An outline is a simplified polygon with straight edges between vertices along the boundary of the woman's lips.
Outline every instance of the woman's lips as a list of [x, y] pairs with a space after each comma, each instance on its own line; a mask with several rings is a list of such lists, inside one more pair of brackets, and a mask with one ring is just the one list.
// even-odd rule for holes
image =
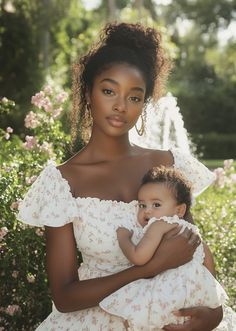
[[118, 116], [110, 116], [106, 118], [108, 119], [107, 120], [111, 126], [118, 128], [119, 128], [125, 125], [126, 123], [126, 122], [122, 117]]

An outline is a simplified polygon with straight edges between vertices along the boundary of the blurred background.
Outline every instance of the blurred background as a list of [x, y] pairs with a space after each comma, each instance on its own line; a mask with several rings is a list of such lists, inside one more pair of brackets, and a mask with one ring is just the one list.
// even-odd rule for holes
[[[71, 106], [72, 65], [97, 38], [99, 29], [108, 21], [139, 22], [158, 29], [162, 32], [165, 47], [173, 62], [173, 68], [166, 89], [167, 95], [160, 99], [158, 105], [148, 108], [147, 124], [149, 128], [139, 142], [135, 136], [133, 140], [151, 147], [167, 148], [176, 143], [186, 152], [191, 151], [215, 172], [216, 180], [212, 186], [198, 197], [192, 209], [194, 219], [214, 256], [217, 278], [225, 288], [229, 296], [228, 305], [236, 310], [236, 161], [236, 99], [236, 0], [94, 0], [0, 0], [0, 285], [0, 331], [32, 331], [50, 313], [52, 304], [45, 267], [45, 240], [44, 229], [27, 226], [18, 220], [18, 207], [25, 194], [49, 160], [60, 163], [70, 156], [69, 113]], [[82, 140], [78, 139], [77, 149], [82, 148]], [[78, 252], [78, 264], [83, 260]]]
[[[71, 65], [80, 55], [84, 53], [96, 38], [99, 30], [105, 22], [112, 21], [141, 22], [161, 30], [166, 47], [174, 63], [167, 90], [177, 97], [177, 102], [184, 120], [185, 126], [192, 140], [195, 144], [197, 154], [204, 159], [223, 159], [236, 157], [236, 41], [235, 37], [236, 25], [236, 0], [183, 0], [177, 1], [163, 0], [42, 0], [0, 0], [0, 97], [5, 97], [16, 102], [15, 111], [0, 117], [0, 128], [12, 127], [15, 133], [24, 134], [24, 117], [31, 107], [30, 102], [32, 96], [47, 84], [53, 84], [61, 87], [69, 93], [71, 88]], [[66, 115], [62, 118], [64, 131], [68, 131], [68, 121]], [[68, 102], [64, 113], [70, 109], [70, 102]]]

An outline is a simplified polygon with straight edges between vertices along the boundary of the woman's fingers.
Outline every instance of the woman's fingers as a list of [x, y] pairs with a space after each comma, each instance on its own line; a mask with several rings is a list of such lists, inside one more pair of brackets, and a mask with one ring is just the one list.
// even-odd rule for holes
[[168, 239], [172, 238], [170, 237], [176, 237], [174, 236], [178, 235], [182, 228], [182, 226], [181, 225], [177, 225], [177, 226], [169, 231], [163, 236], [163, 240]]
[[196, 234], [192, 232], [188, 240], [188, 243], [193, 246], [196, 247], [201, 243], [201, 241], [200, 237]]

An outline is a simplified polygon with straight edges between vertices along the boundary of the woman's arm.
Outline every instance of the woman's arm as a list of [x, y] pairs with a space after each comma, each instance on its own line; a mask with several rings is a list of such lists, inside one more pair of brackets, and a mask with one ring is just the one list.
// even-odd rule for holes
[[132, 235], [132, 232], [122, 227], [117, 229], [117, 236], [120, 247], [123, 253], [127, 258], [130, 262], [136, 265], [142, 265], [148, 262], [151, 258], [155, 252], [159, 245], [164, 234], [172, 229], [177, 227], [177, 224], [170, 224], [162, 220], [158, 220], [151, 224], [145, 233], [143, 237], [137, 245], [134, 244], [131, 239]]
[[215, 267], [214, 263], [213, 256], [209, 248], [206, 243], [203, 242], [203, 246], [205, 255], [204, 262], [205, 267], [211, 272], [214, 277], [215, 277]]
[[158, 249], [150, 261], [143, 266], [135, 266], [115, 274], [109, 276], [81, 281], [78, 277], [77, 250], [73, 232], [73, 227], [71, 223], [61, 227], [46, 227], [47, 263], [47, 269], [50, 287], [53, 300], [58, 310], [62, 312], [70, 312], [96, 306], [101, 300], [121, 287], [135, 280], [142, 278], [150, 278], [168, 269], [173, 268], [186, 263], [192, 259], [192, 256], [197, 246], [197, 238], [190, 230], [186, 229], [182, 234], [178, 234], [180, 228], [174, 229], [168, 235], [165, 235]]

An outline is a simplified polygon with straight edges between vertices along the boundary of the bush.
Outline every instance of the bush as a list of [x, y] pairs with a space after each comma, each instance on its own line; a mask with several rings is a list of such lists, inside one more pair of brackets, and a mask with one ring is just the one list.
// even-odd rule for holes
[[225, 288], [226, 291], [229, 297], [229, 305], [236, 310], [236, 285], [235, 281], [236, 277], [236, 197], [236, 170], [233, 164], [233, 160], [226, 160], [224, 163], [224, 168], [217, 168], [215, 171], [217, 179], [214, 185], [198, 197], [196, 204], [193, 209], [193, 215], [196, 223], [200, 228], [204, 240], [209, 246], [213, 254], [217, 273], [217, 278]]
[[[60, 123], [57, 119], [62, 110], [61, 106], [66, 98], [66, 94], [62, 92], [56, 94], [48, 87], [32, 98], [32, 102], [35, 106], [34, 111], [29, 112], [25, 119], [25, 125], [31, 134], [25, 136], [25, 142], [15, 135], [9, 126], [5, 131], [0, 128], [0, 147], [1, 151], [0, 162], [1, 167], [0, 182], [0, 234], [1, 268], [0, 281], [2, 285], [0, 289], [1, 304], [0, 311], [0, 328], [11, 331], [22, 330], [33, 330], [38, 323], [47, 316], [51, 308], [51, 304], [44, 264], [45, 258], [45, 249], [44, 230], [25, 225], [15, 219], [19, 202], [29, 187], [46, 164], [49, 159], [60, 162], [68, 149], [69, 139], [63, 132]], [[15, 105], [5, 98], [1, 102], [0, 111], [5, 113]]]
[[195, 144], [197, 148], [197, 151], [196, 151], [198, 155], [202, 155], [203, 158], [210, 159], [224, 159], [231, 158], [235, 157], [236, 153], [236, 134], [223, 134], [221, 133], [211, 132], [207, 134], [200, 134], [196, 135], [196, 134], [191, 135], [192, 139]]

